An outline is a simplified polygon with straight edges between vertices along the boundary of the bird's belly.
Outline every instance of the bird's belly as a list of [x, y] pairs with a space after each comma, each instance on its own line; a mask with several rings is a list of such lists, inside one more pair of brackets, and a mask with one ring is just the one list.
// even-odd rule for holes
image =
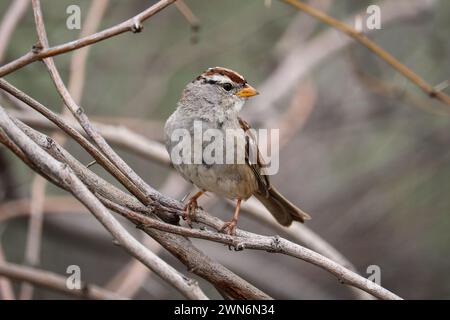
[[241, 164], [217, 164], [213, 165], [195, 164], [183, 164], [175, 166], [177, 170], [199, 188], [231, 199], [247, 199], [257, 190], [258, 186], [252, 170], [249, 166]]

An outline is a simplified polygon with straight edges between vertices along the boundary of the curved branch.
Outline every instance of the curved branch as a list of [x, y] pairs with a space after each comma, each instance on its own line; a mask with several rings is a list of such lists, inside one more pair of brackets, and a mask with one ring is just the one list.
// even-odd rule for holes
[[[60, 75], [52, 58], [46, 58], [43, 60], [57, 91], [65, 104], [75, 118], [80, 124], [86, 133], [95, 143], [104, 155], [113, 163], [117, 170], [124, 174], [139, 191], [140, 201], [144, 204], [149, 205], [154, 200], [153, 197], [157, 192], [146, 183], [109, 145], [103, 137], [99, 134], [97, 129], [92, 124], [82, 108], [76, 103], [67, 89]], [[48, 40], [39, 0], [32, 0], [33, 12], [34, 12], [36, 28], [40, 45], [44, 48], [48, 48]], [[140, 18], [135, 18], [133, 27], [137, 30], [141, 28]]]
[[[185, 236], [208, 240], [228, 245], [237, 250], [252, 249], [284, 254], [300, 259], [313, 264], [335, 275], [341, 283], [350, 285], [356, 287], [369, 293], [380, 299], [393, 300], [402, 300], [399, 296], [344, 267], [328, 258], [313, 251], [278, 236], [268, 237], [240, 230], [237, 231], [237, 236], [233, 236], [226, 234], [204, 230], [187, 228], [168, 224], [129, 210], [118, 205], [112, 201], [101, 197], [102, 202], [112, 210], [121, 214], [135, 223], [140, 229], [154, 228], [163, 231]], [[205, 212], [197, 212], [195, 219], [200, 222], [212, 227], [217, 231], [220, 230], [224, 222], [217, 218], [213, 217]], [[184, 214], [180, 209], [179, 215]]]
[[[29, 266], [35, 266], [39, 264], [40, 260], [41, 243], [43, 222], [43, 209], [47, 184], [45, 178], [37, 174], [32, 181], [30, 215], [25, 253], [25, 263]], [[74, 96], [76, 101], [80, 100], [83, 92], [87, 57], [90, 48], [89, 46], [76, 51], [71, 59], [69, 85], [69, 90]], [[80, 35], [81, 37], [95, 32], [107, 7], [108, 0], [94, 0], [89, 10]], [[29, 284], [25, 284], [21, 287], [20, 294], [21, 300], [27, 300], [32, 298], [33, 288]], [[51, 136], [63, 146], [67, 136], [56, 133]], [[61, 116], [66, 117], [69, 113], [65, 108]]]

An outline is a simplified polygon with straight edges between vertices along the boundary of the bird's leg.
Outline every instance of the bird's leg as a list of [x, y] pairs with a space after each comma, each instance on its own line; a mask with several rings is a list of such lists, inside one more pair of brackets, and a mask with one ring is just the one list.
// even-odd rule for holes
[[224, 223], [224, 224], [220, 230], [220, 232], [224, 232], [230, 235], [234, 235], [240, 211], [241, 199], [238, 199], [237, 202], [235, 210], [233, 216], [232, 220], [228, 222]]
[[206, 192], [202, 191], [200, 191], [190, 198], [184, 209], [184, 213], [183, 218], [187, 223], [191, 228], [192, 226], [192, 219], [195, 215], [195, 212], [198, 207], [198, 205], [197, 200]]

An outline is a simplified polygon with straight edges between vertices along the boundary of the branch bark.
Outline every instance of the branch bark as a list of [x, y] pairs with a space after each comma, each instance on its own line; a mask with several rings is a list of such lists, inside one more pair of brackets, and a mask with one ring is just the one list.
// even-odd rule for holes
[[[186, 238], [173, 234], [169, 234], [156, 230], [145, 231], [189, 268], [188, 270], [204, 278], [216, 287], [235, 299], [271, 299], [271, 297], [235, 274], [199, 250]], [[91, 191], [106, 198], [130, 209], [150, 215], [163, 213], [172, 215], [176, 212], [182, 210], [182, 205], [177, 201], [162, 197], [162, 203], [158, 203], [154, 206], [144, 206], [140, 201], [117, 188], [98, 176], [88, 169], [59, 145], [43, 134], [30, 128], [19, 121], [15, 120], [16, 125], [23, 131], [36, 143], [60, 162], [68, 164], [76, 174]], [[52, 182], [64, 188], [57, 180]], [[29, 162], [28, 158], [24, 155], [24, 163]], [[31, 168], [38, 171], [40, 170], [32, 165]], [[176, 210], [172, 208], [168, 205], [177, 206]]]
[[[246, 249], [262, 250], [268, 252], [284, 254], [300, 259], [313, 264], [335, 275], [341, 283], [350, 285], [356, 287], [369, 293], [380, 299], [391, 300], [402, 300], [399, 296], [349, 270], [328, 258], [308, 249], [278, 236], [270, 237], [239, 230], [237, 236], [233, 236], [216, 232], [220, 230], [224, 222], [210, 215], [203, 211], [196, 214], [195, 220], [216, 229], [214, 231], [194, 229], [171, 225], [160, 221], [155, 220], [124, 208], [107, 199], [103, 198], [104, 204], [112, 210], [121, 214], [136, 223], [138, 227], [144, 230], [151, 228], [188, 237], [191, 237], [208, 240], [228, 245], [238, 251]], [[183, 211], [178, 214], [182, 215]]]
[[[41, 241], [42, 237], [43, 219], [43, 207], [45, 199], [46, 187], [46, 179], [40, 175], [36, 175], [32, 182], [30, 210], [30, 215], [27, 239], [25, 250], [25, 263], [29, 266], [37, 266], [40, 261]], [[87, 58], [90, 46], [75, 51], [71, 60], [69, 86], [69, 91], [74, 95], [74, 99], [79, 102], [81, 98], [84, 86], [85, 72]], [[89, 10], [80, 35], [82, 37], [95, 32], [107, 7], [108, 0], [94, 0]], [[21, 288], [20, 296], [21, 300], [27, 300], [32, 298], [33, 290], [32, 286], [28, 284], [24, 284]], [[67, 137], [57, 133], [51, 136], [63, 146]], [[61, 115], [66, 118], [70, 113], [65, 108]]]
[[[91, 211], [94, 215], [113, 236], [118, 241], [121, 246], [173, 286], [188, 298], [195, 299], [206, 299], [207, 297], [201, 290], [196, 282], [183, 276], [171, 266], [166, 263], [151, 252], [129, 234], [124, 228], [78, 178], [68, 166], [56, 160], [39, 147], [24, 133], [16, 126], [6, 113], [2, 107], [0, 107], [0, 125], [8, 137], [19, 147], [35, 166], [39, 168], [49, 176], [53, 176], [58, 182], [68, 190]], [[51, 139], [46, 141], [49, 148], [55, 142]]]

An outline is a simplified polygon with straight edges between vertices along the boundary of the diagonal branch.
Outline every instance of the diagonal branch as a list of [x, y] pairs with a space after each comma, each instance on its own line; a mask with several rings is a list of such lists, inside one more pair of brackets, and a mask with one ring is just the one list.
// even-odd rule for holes
[[418, 87], [432, 98], [435, 98], [449, 105], [450, 105], [450, 96], [436, 89], [431, 85], [429, 84], [421, 77], [402, 63], [392, 55], [367, 37], [366, 35], [358, 31], [346, 24], [305, 3], [297, 0], [281, 0], [287, 3], [330, 26], [343, 32], [351, 37], [366, 47], [396, 70], [405, 77], [418, 86]]
[[[23, 132], [16, 126], [6, 113], [2, 107], [0, 107], [0, 126], [8, 137], [20, 148], [33, 164], [49, 176], [51, 176], [59, 182], [65, 189], [70, 191], [76, 198], [84, 204], [99, 221], [112, 235], [122, 247], [178, 290], [189, 299], [207, 299], [206, 296], [195, 281], [187, 278], [146, 248], [128, 233], [124, 227], [119, 223], [103, 205], [79, 179], [67, 165], [56, 160], [38, 146]], [[51, 147], [54, 142], [51, 140], [47, 140], [47, 147]]]
[[160, 1], [137, 15], [123, 22], [102, 31], [77, 40], [65, 43], [60, 45], [39, 50], [33, 50], [19, 58], [1, 67], [0, 68], [0, 78], [31, 63], [49, 57], [61, 54], [81, 48], [130, 31], [135, 33], [142, 31], [142, 23], [177, 0], [160, 0]]
[[[265, 122], [266, 118], [263, 116], [268, 112], [281, 100], [285, 98], [297, 83], [315, 68], [319, 67], [324, 60], [332, 56], [344, 48], [352, 44], [352, 38], [348, 37], [343, 37], [332, 28], [323, 31], [315, 37], [310, 39], [306, 44], [302, 42], [296, 44], [283, 56], [278, 65], [259, 87], [262, 94], [249, 103], [259, 107], [251, 109], [251, 107], [247, 109], [254, 123]], [[431, 9], [434, 1], [410, 0], [386, 1], [379, 2], [383, 15], [383, 20], [384, 26], [400, 19], [410, 19], [415, 17], [419, 14]], [[355, 20], [353, 15], [345, 20], [347, 24]], [[369, 29], [363, 31], [368, 34], [374, 31]]]
[[[272, 298], [209, 257], [192, 245], [188, 239], [177, 235], [164, 233], [157, 230], [146, 230], [147, 233], [188, 267], [188, 270], [204, 278], [216, 287], [235, 299], [270, 299]], [[167, 204], [171, 204], [172, 208], [164, 206], [160, 204], [154, 208], [145, 206], [135, 198], [120, 190], [92, 172], [50, 138], [43, 134], [25, 125], [19, 121], [14, 120], [15, 124], [36, 143], [60, 162], [68, 164], [76, 174], [90, 190], [96, 194], [128, 208], [152, 216], [154, 213], [161, 214], [163, 210], [166, 215], [176, 213], [182, 211], [182, 206], [178, 201], [171, 199], [162, 199]], [[54, 183], [62, 188], [65, 188], [56, 181]], [[29, 161], [26, 157], [24, 161]], [[176, 209], [172, 209], [175, 205]]]
[[[125, 163], [109, 145], [103, 137], [98, 132], [92, 124], [83, 110], [74, 100], [67, 89], [60, 75], [52, 58], [45, 58], [43, 61], [46, 66], [58, 92], [66, 105], [74, 117], [75, 117], [87, 134], [95, 143], [101, 151], [116, 167], [120, 171], [138, 188], [145, 194], [144, 198], [139, 198], [144, 204], [149, 205], [154, 200], [152, 196], [156, 195], [156, 191], [147, 184]], [[40, 44], [44, 48], [48, 48], [48, 41], [39, 0], [32, 0], [33, 10], [35, 17], [36, 28]], [[140, 19], [136, 18], [134, 22], [136, 24], [140, 23]]]
[[[168, 224], [145, 216], [122, 207], [109, 200], [103, 198], [102, 201], [112, 210], [121, 214], [136, 223], [138, 227], [144, 230], [148, 228], [154, 228], [163, 231], [177, 234], [185, 236], [208, 240], [228, 245], [239, 251], [246, 249], [260, 250], [288, 255], [305, 261], [313, 264], [335, 275], [341, 283], [353, 286], [372, 294], [377, 298], [389, 300], [397, 300], [401, 298], [382, 287], [362, 277], [328, 258], [308, 249], [278, 236], [270, 237], [256, 234], [244, 231], [238, 231], [237, 237], [213, 231], [187, 228]], [[217, 231], [223, 226], [223, 221], [211, 216], [205, 212], [201, 212], [196, 215], [196, 220], [212, 227]]]
[[[46, 179], [40, 175], [36, 175], [32, 182], [31, 193], [30, 214], [27, 239], [25, 250], [25, 263], [29, 266], [34, 266], [39, 265], [43, 223], [43, 208], [45, 199], [46, 185]], [[74, 100], [80, 101], [84, 85], [85, 71], [88, 52], [90, 47], [89, 46], [76, 51], [73, 55], [71, 61], [69, 85], [69, 91], [75, 96]], [[108, 0], [94, 0], [89, 10], [83, 27], [80, 35], [81, 37], [95, 32], [107, 7]], [[32, 298], [33, 290], [32, 285], [25, 284], [21, 287], [20, 300], [27, 300]], [[51, 137], [64, 146], [66, 136], [56, 133]], [[65, 117], [70, 114], [65, 107], [62, 116]]]
[[35, 100], [19, 90], [10, 84], [5, 80], [0, 78], [0, 88], [22, 101], [40, 113], [55, 124], [78, 143], [100, 164], [129, 190], [134, 195], [139, 199], [144, 202], [147, 200], [146, 195], [127, 177], [102, 153], [88, 140], [73, 127], [69, 122]]

